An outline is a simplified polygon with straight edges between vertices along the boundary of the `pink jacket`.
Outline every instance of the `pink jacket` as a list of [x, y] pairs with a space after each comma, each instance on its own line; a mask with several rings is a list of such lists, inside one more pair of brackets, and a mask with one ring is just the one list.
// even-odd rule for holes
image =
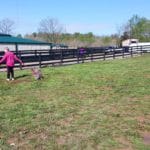
[[0, 61], [0, 63], [4, 62], [5, 61], [7, 66], [12, 67], [14, 66], [15, 62], [16, 61], [17, 61], [22, 64], [22, 61], [18, 58], [17, 57], [13, 52], [8, 51], [8, 52], [5, 53], [3, 57]]

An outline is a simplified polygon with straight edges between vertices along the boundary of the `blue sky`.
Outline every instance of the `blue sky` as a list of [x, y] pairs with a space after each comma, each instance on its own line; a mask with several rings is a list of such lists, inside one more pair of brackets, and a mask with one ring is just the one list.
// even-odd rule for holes
[[108, 35], [116, 33], [118, 27], [125, 23], [135, 14], [139, 15], [141, 17], [145, 17], [150, 20], [150, 0], [0, 0], [0, 20], [7, 18], [12, 19], [15, 23], [15, 34], [19, 34], [19, 33], [23, 34], [30, 33], [38, 31], [39, 23], [42, 19], [49, 17], [58, 19], [61, 24], [66, 28], [66, 32], [72, 33], [77, 32], [83, 33], [92, 32], [96, 35]]

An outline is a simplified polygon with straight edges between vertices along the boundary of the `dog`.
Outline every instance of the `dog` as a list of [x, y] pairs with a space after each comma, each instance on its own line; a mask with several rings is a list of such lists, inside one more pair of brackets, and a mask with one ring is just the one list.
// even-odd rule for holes
[[32, 74], [35, 79], [35, 80], [39, 80], [43, 79], [43, 76], [41, 70], [38, 68], [31, 68]]

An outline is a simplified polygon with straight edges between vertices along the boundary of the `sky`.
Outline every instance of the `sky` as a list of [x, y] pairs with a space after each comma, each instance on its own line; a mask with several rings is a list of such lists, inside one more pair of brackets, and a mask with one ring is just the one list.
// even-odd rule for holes
[[0, 0], [0, 20], [7, 18], [15, 22], [14, 28], [15, 26], [14, 34], [29, 34], [38, 31], [40, 21], [47, 18], [54, 18], [58, 20], [60, 24], [62, 24], [65, 28], [67, 33], [73, 33], [77, 32], [84, 33], [92, 32], [96, 35], [109, 35], [117, 33], [118, 27], [124, 24], [134, 15], [136, 15], [150, 19], [150, 0]]

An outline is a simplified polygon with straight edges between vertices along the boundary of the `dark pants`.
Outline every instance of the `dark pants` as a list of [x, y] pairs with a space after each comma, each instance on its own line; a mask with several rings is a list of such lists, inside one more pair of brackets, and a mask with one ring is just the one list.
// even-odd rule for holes
[[7, 66], [7, 78], [10, 79], [10, 74], [13, 79], [14, 77], [14, 67]]

